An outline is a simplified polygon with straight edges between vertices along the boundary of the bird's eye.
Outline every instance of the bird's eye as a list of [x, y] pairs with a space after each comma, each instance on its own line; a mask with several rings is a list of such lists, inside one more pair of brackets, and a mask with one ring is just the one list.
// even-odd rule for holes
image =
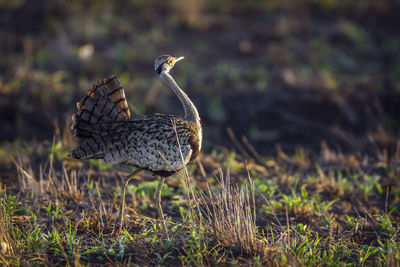
[[172, 65], [173, 64], [173, 60], [171, 58], [168, 62], [168, 64]]

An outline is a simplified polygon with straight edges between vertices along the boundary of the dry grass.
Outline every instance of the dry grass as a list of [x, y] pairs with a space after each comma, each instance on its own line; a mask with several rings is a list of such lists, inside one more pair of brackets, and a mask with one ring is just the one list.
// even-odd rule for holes
[[225, 247], [229, 247], [250, 255], [259, 253], [263, 243], [260, 239], [257, 233], [256, 218], [255, 195], [254, 183], [249, 178], [250, 186], [246, 183], [242, 186], [235, 184], [231, 184], [230, 173], [228, 171], [225, 176], [220, 169], [220, 173], [218, 181], [220, 188], [216, 190], [211, 190], [211, 186], [208, 182], [206, 193], [196, 189], [196, 195], [195, 202], [199, 212], [196, 217], [198, 226], [204, 226], [210, 236], [219, 243]]
[[[0, 261], [4, 264], [49, 264], [76, 265], [88, 263], [93, 264], [115, 264], [196, 265], [225, 264], [313, 265], [350, 264], [366, 265], [383, 263], [394, 266], [400, 262], [398, 235], [400, 231], [398, 221], [400, 158], [398, 152], [389, 155], [381, 149], [374, 158], [364, 155], [338, 153], [323, 145], [320, 156], [317, 160], [303, 150], [290, 155], [280, 150], [275, 158], [244, 161], [241, 157], [230, 151], [222, 151], [200, 156], [198, 163], [190, 166], [183, 172], [168, 179], [163, 192], [163, 206], [168, 218], [161, 223], [156, 218], [156, 209], [151, 196], [157, 186], [156, 182], [146, 182], [142, 175], [140, 183], [134, 182], [129, 186], [127, 195], [128, 205], [127, 228], [121, 237], [112, 235], [113, 226], [118, 215], [119, 187], [115, 169], [108, 171], [97, 161], [79, 165], [64, 159], [64, 151], [69, 149], [66, 141], [59, 137], [51, 144], [39, 146], [34, 151], [14, 157], [16, 177], [12, 184], [7, 182], [1, 195], [0, 238], [1, 246]], [[38, 167], [35, 152], [43, 155], [46, 150], [48, 155]], [[230, 170], [223, 174], [221, 166]]]
[[14, 211], [13, 208], [15, 208], [6, 201], [12, 201], [11, 197], [5, 192], [2, 192], [3, 197], [0, 200], [0, 251], [1, 249], [0, 258], [0, 262], [7, 262], [7, 260], [16, 256], [16, 245], [17, 239], [15, 236], [13, 218]]

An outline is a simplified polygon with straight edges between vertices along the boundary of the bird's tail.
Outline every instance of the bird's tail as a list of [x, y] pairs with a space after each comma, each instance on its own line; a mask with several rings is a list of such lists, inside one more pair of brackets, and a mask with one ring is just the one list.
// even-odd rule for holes
[[78, 110], [72, 117], [73, 122], [71, 128], [72, 131], [79, 141], [79, 146], [74, 150], [69, 153], [69, 157], [80, 159], [96, 158], [100, 158], [108, 152], [107, 145], [107, 138], [104, 138], [104, 125], [114, 122], [118, 122], [130, 119], [130, 111], [125, 96], [124, 90], [117, 77], [112, 76], [107, 79], [105, 79], [88, 89], [86, 96], [76, 103]]

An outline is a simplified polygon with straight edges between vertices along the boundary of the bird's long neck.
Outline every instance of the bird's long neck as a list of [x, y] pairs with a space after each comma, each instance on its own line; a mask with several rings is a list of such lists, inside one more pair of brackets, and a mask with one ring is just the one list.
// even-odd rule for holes
[[184, 119], [189, 121], [200, 124], [200, 118], [197, 110], [195, 106], [184, 91], [180, 88], [170, 74], [166, 71], [162, 71], [160, 75], [162, 80], [171, 88], [178, 97], [182, 104], [184, 108], [185, 115]]

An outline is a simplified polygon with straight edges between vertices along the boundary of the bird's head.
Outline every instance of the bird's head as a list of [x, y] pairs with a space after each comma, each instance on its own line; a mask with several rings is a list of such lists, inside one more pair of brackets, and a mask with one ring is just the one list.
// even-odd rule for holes
[[158, 75], [160, 75], [162, 71], [167, 72], [169, 72], [170, 69], [172, 69], [176, 62], [180, 61], [181, 60], [185, 58], [183, 57], [178, 57], [178, 58], [168, 55], [163, 55], [158, 57], [157, 57], [155, 61], [155, 70]]

